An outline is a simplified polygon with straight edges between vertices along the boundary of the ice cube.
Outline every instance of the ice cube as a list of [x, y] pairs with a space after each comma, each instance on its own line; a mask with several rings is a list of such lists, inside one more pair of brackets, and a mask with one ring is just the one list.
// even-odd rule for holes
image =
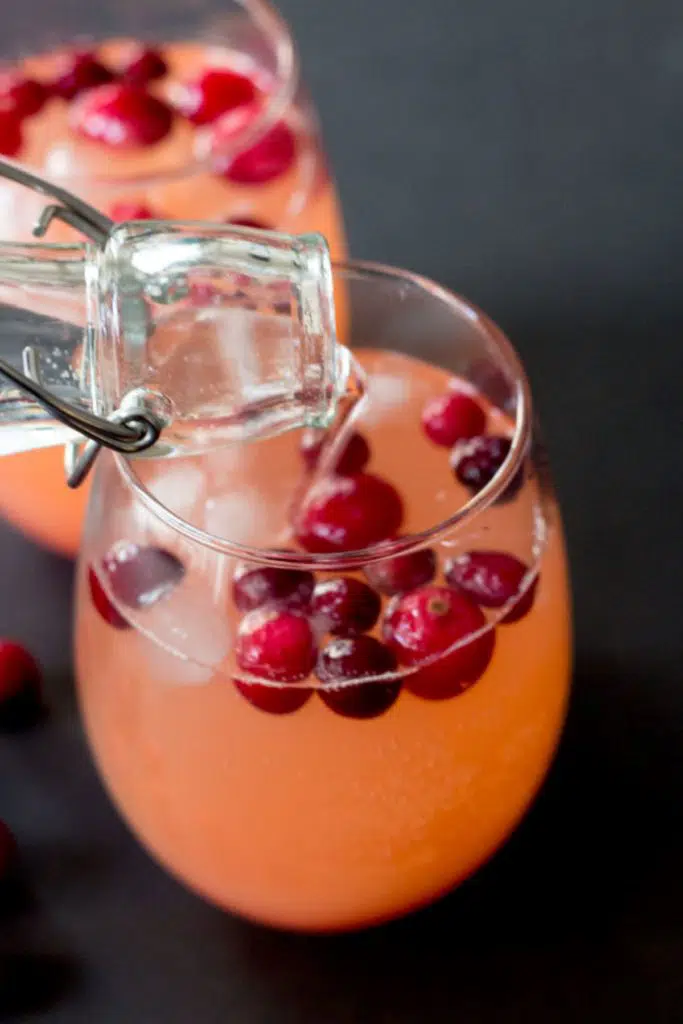
[[207, 684], [228, 654], [232, 632], [225, 611], [213, 601], [206, 578], [188, 576], [174, 591], [154, 605], [131, 615], [131, 619], [148, 641], [145, 645], [145, 656], [150, 672], [171, 684]]
[[185, 460], [169, 460], [157, 474], [147, 484], [148, 489], [155, 499], [180, 518], [191, 521], [203, 494], [205, 483], [205, 474], [196, 463]]
[[409, 378], [393, 374], [376, 373], [368, 376], [366, 407], [361, 416], [362, 422], [367, 425], [373, 425], [377, 424], [387, 417], [401, 410], [402, 406], [410, 400], [411, 392], [411, 384]]
[[210, 498], [205, 502], [204, 513], [204, 529], [213, 535], [235, 543], [258, 546], [268, 532], [269, 516], [262, 497], [254, 488]]

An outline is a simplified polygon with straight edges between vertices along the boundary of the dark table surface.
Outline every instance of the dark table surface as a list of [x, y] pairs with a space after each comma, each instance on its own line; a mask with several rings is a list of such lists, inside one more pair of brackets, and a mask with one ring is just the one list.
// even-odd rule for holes
[[32, 898], [0, 926], [0, 952], [14, 979], [0, 1017], [80, 1024], [212, 1024], [227, 1021], [272, 1024], [460, 1022], [666, 1024], [683, 1021], [683, 645], [681, 639], [681, 388], [683, 377], [683, 16], [676, 0], [518, 0], [425, 0], [417, 5], [386, 0], [281, 0], [301, 45], [306, 74], [320, 109], [343, 197], [353, 253], [411, 267], [449, 283], [489, 311], [511, 335], [528, 366], [545, 424], [567, 523], [576, 599], [577, 669], [571, 717], [557, 763], [537, 805], [515, 837], [477, 879], [437, 906], [403, 922], [359, 935], [327, 939], [286, 936], [244, 924], [203, 904], [158, 870], [124, 829], [101, 789], [84, 744], [72, 696], [70, 646], [71, 568], [3, 527], [0, 532], [0, 631], [25, 640], [45, 664], [51, 717], [30, 735], [0, 739], [0, 814], [10, 822], [23, 848]]

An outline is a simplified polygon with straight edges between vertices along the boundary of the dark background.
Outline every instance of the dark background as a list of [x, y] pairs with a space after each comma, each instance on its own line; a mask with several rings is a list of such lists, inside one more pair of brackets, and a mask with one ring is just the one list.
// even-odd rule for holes
[[576, 601], [577, 667], [573, 706], [563, 748], [540, 801], [511, 843], [473, 882], [434, 908], [401, 923], [356, 936], [328, 939], [285, 936], [246, 925], [204, 905], [153, 866], [118, 820], [99, 786], [81, 735], [71, 693], [69, 639], [71, 568], [8, 530], [0, 531], [0, 630], [25, 640], [47, 667], [50, 719], [29, 736], [0, 738], [0, 810], [22, 843], [32, 898], [0, 923], [0, 971], [6, 970], [0, 1017], [74, 1024], [189, 1024], [313, 1024], [451, 1022], [668, 1024], [683, 1021], [683, 688], [681, 626], [681, 386], [683, 379], [683, 11], [678, 0], [495, 0], [422, 0], [418, 5], [379, 0], [280, 0], [300, 44], [306, 76], [319, 107], [343, 198], [353, 254], [410, 267], [442, 280], [484, 307], [510, 334], [529, 369], [546, 429], [568, 529]]

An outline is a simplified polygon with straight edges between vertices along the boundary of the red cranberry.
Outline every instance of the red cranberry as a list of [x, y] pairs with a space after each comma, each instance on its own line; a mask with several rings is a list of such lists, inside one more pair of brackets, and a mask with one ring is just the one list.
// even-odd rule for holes
[[477, 401], [463, 392], [453, 391], [445, 395], [432, 398], [425, 405], [422, 415], [422, 422], [426, 435], [436, 444], [451, 448], [458, 441], [483, 433], [486, 425], [486, 415]]
[[202, 125], [210, 123], [232, 110], [253, 103], [257, 97], [257, 90], [252, 80], [248, 77], [226, 68], [209, 68], [195, 81], [184, 84], [177, 89], [176, 105], [179, 112], [196, 125]]
[[371, 630], [377, 621], [381, 608], [381, 598], [370, 586], [355, 578], [341, 576], [324, 579], [316, 585], [311, 602], [311, 615], [320, 629], [337, 635], [345, 635], [365, 632]]
[[0, 882], [5, 881], [15, 865], [17, 854], [17, 848], [15, 839], [7, 824], [0, 818]]
[[115, 77], [112, 71], [101, 63], [92, 52], [85, 52], [81, 51], [67, 55], [64, 59], [61, 74], [51, 83], [51, 92], [56, 95], [66, 100], [70, 100], [82, 92], [113, 81]]
[[269, 182], [285, 174], [294, 162], [296, 155], [296, 140], [293, 132], [283, 121], [275, 125], [251, 147], [235, 156], [228, 154], [221, 156], [220, 147], [214, 146], [214, 170], [231, 182], [246, 185], [257, 185]]
[[[521, 584], [528, 571], [528, 567], [521, 561], [508, 553], [496, 551], [473, 551], [459, 556], [449, 561], [444, 568], [444, 574], [449, 584], [464, 591], [481, 606], [496, 608], [501, 607], [514, 598], [519, 592]], [[506, 623], [516, 622], [529, 612], [533, 604], [537, 582], [536, 577], [509, 613], [501, 620]]]
[[[479, 435], [456, 445], [451, 454], [451, 465], [457, 480], [475, 494], [490, 482], [503, 464], [507, 457], [511, 447], [511, 439], [497, 435]], [[523, 483], [524, 475], [521, 469], [515, 476], [499, 499], [499, 501], [506, 501], [516, 496]]]
[[261, 608], [246, 614], [239, 627], [236, 648], [236, 658], [240, 669], [265, 680], [277, 682], [297, 682], [306, 678], [313, 670], [317, 654], [314, 634], [308, 619], [295, 611]]
[[[358, 432], [352, 432], [338, 457], [333, 469], [337, 475], [346, 476], [361, 472], [366, 466], [370, 458], [370, 447], [364, 436]], [[325, 433], [313, 430], [306, 430], [301, 437], [300, 450], [307, 469], [313, 470], [319, 461], [325, 440]]]
[[407, 592], [432, 581], [436, 573], [437, 561], [435, 552], [429, 548], [422, 549], [402, 555], [398, 555], [366, 566], [364, 572], [370, 583], [383, 593], [390, 596]]
[[240, 612], [250, 612], [266, 604], [302, 610], [310, 604], [315, 582], [312, 572], [291, 568], [242, 564], [236, 569], [232, 583], [232, 591], [234, 603]]
[[173, 118], [172, 111], [167, 104], [138, 87], [117, 83], [99, 87], [90, 91], [82, 97], [72, 111], [71, 124], [78, 133], [91, 140], [103, 143], [114, 148], [127, 148], [153, 145], [167, 136], [171, 130]]
[[395, 598], [387, 611], [383, 626], [384, 638], [400, 662], [408, 666], [418, 666], [429, 659], [433, 659], [406, 678], [405, 684], [414, 694], [427, 699], [446, 699], [463, 692], [481, 677], [490, 662], [494, 645], [494, 634], [492, 629], [454, 649], [449, 650], [453, 645], [483, 628], [487, 624], [483, 611], [463, 593], [444, 586], [428, 585], [402, 597]]
[[17, 71], [13, 72], [10, 71], [0, 75], [0, 104], [12, 108], [20, 119], [30, 117], [41, 110], [49, 95], [48, 90], [43, 83], [28, 77]]
[[114, 546], [102, 561], [102, 567], [114, 598], [128, 607], [138, 609], [152, 606], [165, 596], [181, 582], [185, 574], [184, 567], [177, 557], [164, 549], [154, 546], [142, 547], [134, 543], [123, 542]]
[[163, 219], [161, 215], [153, 210], [143, 202], [129, 201], [121, 201], [112, 205], [109, 214], [111, 219], [119, 223], [138, 220]]
[[234, 682], [237, 689], [253, 706], [269, 713], [278, 715], [291, 713], [301, 708], [310, 698], [313, 692], [311, 688], [302, 684], [275, 684], [267, 685], [235, 679]]
[[244, 217], [239, 218], [230, 218], [225, 221], [225, 223], [236, 226], [251, 228], [259, 230], [273, 230], [272, 226], [254, 218]]
[[390, 483], [374, 475], [360, 473], [349, 477], [336, 476], [325, 479], [318, 485], [304, 509], [296, 528], [297, 541], [305, 550], [317, 553], [353, 551], [363, 549], [395, 535], [403, 519], [403, 504], [397, 491]]
[[42, 705], [42, 694], [41, 671], [36, 661], [23, 646], [8, 640], [0, 640], [0, 728], [7, 730], [22, 728], [32, 725], [39, 716]]
[[117, 629], [124, 630], [130, 628], [130, 624], [117, 610], [105, 592], [93, 567], [89, 565], [88, 570], [88, 584], [91, 598], [96, 609], [105, 622]]
[[324, 687], [318, 691], [321, 698], [330, 709], [343, 716], [359, 719], [373, 718], [387, 711], [396, 700], [401, 688], [401, 679], [348, 683], [352, 680], [362, 680], [371, 677], [383, 676], [396, 670], [396, 659], [390, 649], [374, 637], [363, 634], [357, 636], [334, 639], [324, 648], [319, 657], [316, 672]]
[[168, 66], [161, 52], [157, 49], [141, 43], [137, 43], [132, 46], [126, 55], [126, 59], [120, 70], [120, 77], [129, 84], [142, 87], [151, 81], [164, 77], [168, 72]]
[[12, 107], [0, 108], [0, 155], [11, 157], [16, 156], [21, 148], [23, 140], [21, 124], [21, 120], [15, 110]]

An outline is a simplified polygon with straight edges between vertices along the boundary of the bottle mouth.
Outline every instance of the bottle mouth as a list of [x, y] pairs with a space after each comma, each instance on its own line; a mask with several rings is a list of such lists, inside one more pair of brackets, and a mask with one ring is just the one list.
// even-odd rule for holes
[[439, 542], [444, 537], [471, 524], [475, 518], [500, 499], [515, 485], [531, 446], [533, 415], [530, 387], [519, 358], [504, 333], [480, 310], [448, 289], [414, 273], [364, 261], [355, 261], [333, 265], [334, 276], [343, 288], [344, 280], [362, 279], [403, 283], [410, 288], [418, 288], [452, 310], [455, 316], [473, 323], [490, 353], [494, 351], [498, 364], [503, 367], [513, 390], [514, 424], [507, 457], [487, 484], [448, 517], [424, 530], [354, 551], [320, 554], [278, 551], [240, 544], [210, 533], [185, 520], [159, 501], [141, 479], [135, 469], [135, 461], [115, 454], [121, 476], [135, 498], [153, 517], [197, 546], [229, 557], [262, 565], [323, 571], [350, 571]]
[[[116, 191], [129, 187], [143, 188], [211, 171], [217, 158], [224, 162], [255, 144], [289, 109], [298, 87], [299, 67], [295, 44], [286, 24], [277, 12], [264, 0], [235, 0], [243, 9], [243, 14], [217, 16], [188, 40], [187, 34], [167, 35], [160, 45], [158, 36], [148, 38], [157, 45], [170, 47], [175, 43], [190, 43], [208, 52], [233, 52], [240, 58], [239, 39], [231, 40], [236, 34], [230, 24], [235, 16], [247, 18], [267, 56], [269, 66], [266, 73], [250, 56], [244, 56], [244, 71], [252, 67], [257, 77], [267, 78], [267, 88], [263, 88], [263, 99], [242, 122], [236, 118], [228, 136], [218, 149], [212, 149], [207, 145], [193, 146], [190, 154], [185, 147], [180, 158], [170, 146], [167, 156], [163, 152], [164, 142], [156, 145], [140, 158], [139, 153], [128, 161], [127, 156], [114, 156], [112, 163], [120, 165], [114, 170], [91, 167], [79, 172], [73, 161], [61, 156], [59, 148], [44, 161], [27, 160], [27, 166], [54, 182], [76, 191], [91, 188]], [[110, 48], [119, 49], [133, 40], [110, 38], [99, 41], [104, 51]], [[172, 102], [172, 97], [162, 81], [159, 95]], [[98, 40], [89, 39], [86, 43], [98, 45]], [[200, 129], [207, 138], [211, 131]], [[100, 144], [84, 142], [88, 147]]]

